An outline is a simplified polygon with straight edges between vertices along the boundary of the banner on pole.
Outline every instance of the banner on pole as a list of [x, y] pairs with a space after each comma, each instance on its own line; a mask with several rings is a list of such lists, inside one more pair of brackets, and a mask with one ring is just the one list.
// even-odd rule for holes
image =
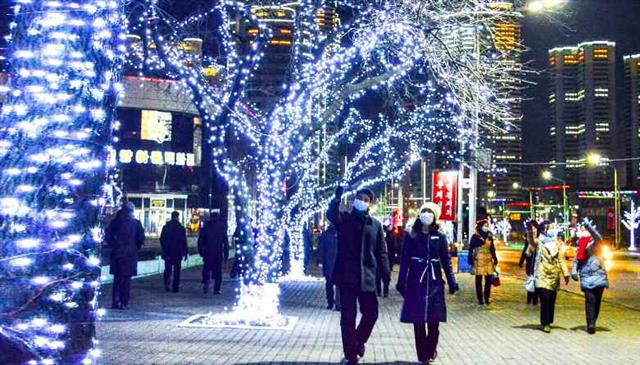
[[458, 176], [458, 171], [436, 171], [433, 172], [432, 187], [432, 201], [441, 207], [441, 215], [440, 220], [445, 221], [456, 221], [457, 204]]

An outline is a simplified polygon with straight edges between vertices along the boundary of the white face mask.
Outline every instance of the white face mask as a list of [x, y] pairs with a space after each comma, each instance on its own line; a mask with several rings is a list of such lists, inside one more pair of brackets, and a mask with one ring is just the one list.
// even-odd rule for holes
[[421, 214], [420, 212], [419, 218], [422, 223], [423, 224], [428, 226], [432, 224], [434, 221], [434, 215], [428, 212], [422, 212]]
[[486, 226], [482, 226], [481, 229], [481, 231], [485, 233], [489, 232], [489, 228]]
[[367, 211], [369, 207], [369, 203], [363, 201], [359, 199], [355, 199], [353, 203], [353, 208], [361, 212], [363, 212]]

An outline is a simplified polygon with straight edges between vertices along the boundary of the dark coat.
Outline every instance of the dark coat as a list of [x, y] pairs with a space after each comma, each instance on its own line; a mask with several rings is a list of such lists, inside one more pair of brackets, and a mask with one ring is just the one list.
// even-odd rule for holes
[[229, 253], [229, 247], [228, 238], [224, 222], [218, 218], [215, 218], [205, 223], [204, 226], [200, 232], [198, 240], [198, 251], [203, 260], [214, 265], [220, 265], [227, 260]]
[[524, 262], [525, 266], [525, 271], [527, 275], [528, 276], [529, 276], [533, 275], [534, 271], [535, 260], [533, 256], [527, 255], [528, 247], [529, 247], [529, 243], [527, 239], [525, 239], [524, 244], [523, 250], [519, 261], [519, 266], [523, 265]]
[[111, 250], [110, 273], [116, 276], [133, 276], [137, 275], [138, 251], [144, 243], [145, 238], [144, 234], [144, 230], [139, 220], [135, 219], [131, 212], [121, 211], [117, 213], [116, 217], [109, 225], [106, 230], [106, 240]]
[[339, 286], [356, 289], [366, 292], [376, 292], [376, 275], [379, 269], [382, 277], [388, 279], [390, 275], [388, 256], [381, 223], [368, 215], [359, 215], [353, 212], [339, 212], [340, 200], [333, 199], [327, 211], [327, 219], [336, 227], [338, 244], [336, 260], [332, 278], [333, 283]]
[[400, 268], [397, 287], [403, 295], [404, 300], [400, 320], [404, 323], [415, 323], [419, 324], [441, 322], [446, 322], [447, 316], [445, 300], [444, 282], [442, 272], [444, 271], [449, 287], [456, 287], [456, 282], [452, 266], [446, 238], [442, 233], [436, 231], [428, 234], [421, 232], [413, 232], [405, 234], [401, 256]]
[[160, 240], [162, 251], [162, 259], [172, 261], [180, 260], [188, 254], [188, 247], [187, 243], [186, 230], [177, 219], [172, 219], [164, 226], [161, 233]]
[[337, 253], [337, 240], [336, 231], [334, 227], [330, 226], [320, 235], [319, 239], [320, 245], [319, 249], [323, 267], [323, 275], [327, 280], [331, 280], [332, 275], [334, 270]]

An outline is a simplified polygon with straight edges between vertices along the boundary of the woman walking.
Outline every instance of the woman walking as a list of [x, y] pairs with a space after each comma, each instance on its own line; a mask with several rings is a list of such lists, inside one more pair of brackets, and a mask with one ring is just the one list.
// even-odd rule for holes
[[555, 305], [558, 291], [559, 291], [561, 278], [563, 277], [566, 285], [569, 281], [569, 272], [566, 265], [564, 243], [558, 239], [556, 230], [551, 227], [550, 222], [544, 222], [539, 225], [538, 231], [533, 223], [528, 233], [530, 245], [528, 249], [528, 254], [534, 257], [535, 263], [535, 275], [534, 279], [536, 291], [540, 299], [540, 314], [541, 328], [545, 333], [549, 333], [554, 320]]
[[[488, 220], [484, 219], [477, 222], [476, 227], [476, 233], [470, 238], [469, 255], [469, 264], [472, 268], [471, 272], [475, 277], [475, 283], [477, 300], [480, 305], [486, 304], [490, 304], [491, 287], [496, 266], [498, 263], [494, 242], [494, 238], [489, 229], [489, 224]], [[484, 290], [481, 286], [484, 278]]]
[[601, 236], [591, 225], [587, 220], [578, 230], [578, 249], [573, 263], [572, 272], [572, 277], [574, 281], [580, 280], [580, 285], [585, 297], [585, 308], [587, 325], [586, 329], [589, 334], [595, 334], [596, 330], [596, 322], [598, 318], [604, 289], [609, 287], [607, 272], [604, 264], [605, 260], [602, 256]]
[[[524, 263], [525, 270], [527, 277], [532, 276], [534, 272], [535, 257], [531, 256], [527, 254], [529, 246], [529, 241], [526, 237], [525, 240], [524, 245], [519, 262], [519, 267], [522, 268]], [[536, 292], [531, 292], [527, 291], [527, 304], [538, 305], [538, 296]], [[530, 222], [527, 222], [527, 231], [531, 230], [531, 225], [535, 224], [537, 228], [537, 224], [534, 220]]]
[[404, 300], [400, 319], [402, 323], [411, 323], [414, 327], [415, 341], [417, 356], [420, 363], [427, 364], [434, 360], [437, 356], [437, 347], [439, 336], [439, 322], [446, 322], [446, 310], [444, 290], [443, 270], [447, 280], [450, 294], [458, 290], [445, 237], [439, 230], [437, 223], [440, 215], [440, 207], [432, 203], [427, 203], [421, 208], [419, 217], [414, 223], [412, 228], [405, 236], [403, 243], [397, 289], [402, 295]]

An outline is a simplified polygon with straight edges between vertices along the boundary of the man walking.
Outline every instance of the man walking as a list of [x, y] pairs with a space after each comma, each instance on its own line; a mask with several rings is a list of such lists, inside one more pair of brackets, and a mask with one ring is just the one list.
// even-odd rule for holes
[[105, 232], [106, 241], [111, 249], [110, 266], [110, 273], [114, 276], [114, 280], [112, 290], [112, 309], [127, 309], [130, 296], [130, 292], [131, 278], [137, 275], [137, 271], [138, 251], [144, 243], [145, 238], [144, 234], [144, 230], [139, 220], [133, 218], [134, 207], [133, 203], [127, 201], [117, 213], [115, 219], [110, 223]]
[[202, 273], [203, 294], [207, 294], [209, 290], [209, 284], [212, 278], [214, 281], [214, 294], [221, 294], [222, 274], [222, 263], [227, 261], [229, 248], [228, 239], [224, 223], [221, 219], [219, 213], [214, 212], [204, 226], [200, 233], [198, 240], [198, 251], [204, 262]]
[[331, 310], [334, 309], [340, 311], [339, 293], [334, 290], [335, 283], [334, 285], [332, 278], [337, 252], [337, 243], [336, 230], [332, 224], [328, 224], [327, 229], [319, 236], [320, 248], [320, 254], [322, 261], [323, 275], [325, 278], [325, 287], [327, 302], [327, 309]]
[[[333, 282], [339, 287], [341, 310], [341, 330], [344, 354], [347, 364], [357, 364], [358, 357], [363, 357], [365, 352], [365, 344], [370, 336], [378, 316], [378, 305], [376, 293], [376, 275], [379, 271], [383, 278], [388, 280], [390, 273], [388, 257], [381, 223], [369, 215], [369, 206], [374, 200], [374, 193], [368, 189], [362, 189], [356, 192], [356, 196], [353, 202], [353, 208], [351, 212], [340, 212], [339, 207], [344, 189], [338, 186], [334, 200], [330, 204], [327, 213], [328, 220], [336, 227], [338, 244], [337, 255], [333, 275]], [[360, 322], [356, 328], [357, 303], [362, 315]]]
[[[165, 263], [164, 278], [164, 286], [167, 293], [171, 288], [173, 292], [178, 292], [180, 285], [181, 262], [183, 258], [186, 260], [188, 255], [188, 248], [187, 244], [186, 231], [184, 227], [179, 221], [179, 212], [175, 211], [171, 213], [171, 220], [166, 223], [161, 232], [160, 240], [162, 251], [162, 257]], [[173, 285], [171, 285], [171, 279], [173, 273]]]

